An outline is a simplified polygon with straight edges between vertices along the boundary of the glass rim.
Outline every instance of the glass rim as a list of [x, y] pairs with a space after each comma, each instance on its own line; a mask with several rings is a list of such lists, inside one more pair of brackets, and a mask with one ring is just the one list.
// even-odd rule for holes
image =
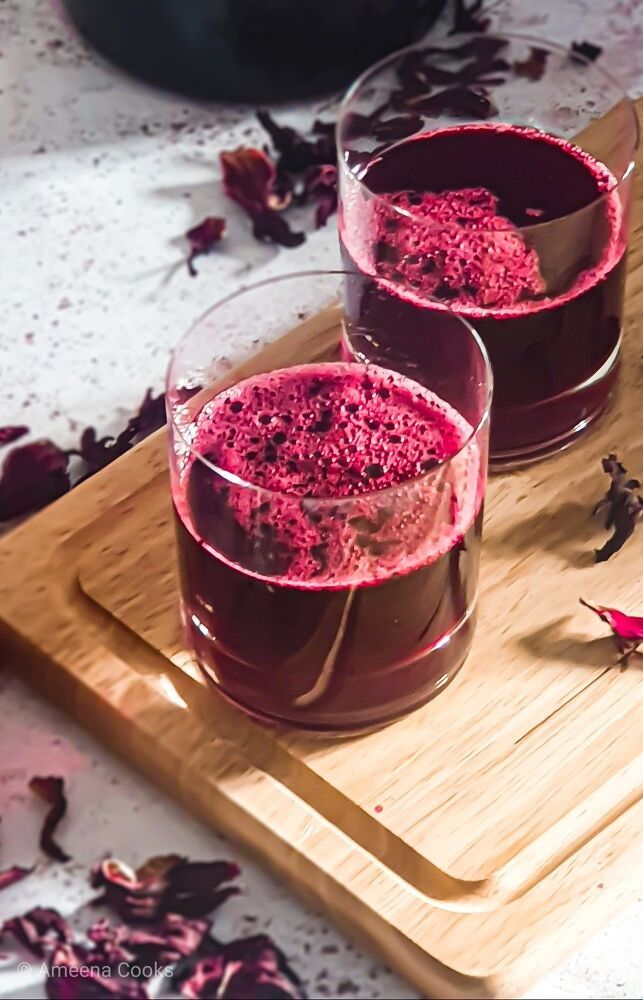
[[[173, 383], [172, 376], [178, 350], [197, 332], [202, 323], [231, 302], [261, 288], [293, 279], [320, 277], [351, 277], [353, 272], [341, 269], [315, 269], [285, 273], [265, 278], [237, 289], [216, 302], [197, 317], [184, 333], [170, 353], [165, 375], [166, 407], [169, 429], [175, 428], [189, 453], [213, 472], [232, 485], [257, 492], [270, 497], [284, 497], [294, 500], [306, 499], [315, 504], [339, 504], [386, 496], [423, 482], [444, 467], [448, 467], [470, 444], [489, 421], [493, 392], [493, 374], [487, 350], [478, 332], [468, 320], [451, 310], [447, 310], [466, 329], [481, 355], [484, 367], [486, 388], [485, 401], [481, 415], [457, 450], [439, 461], [429, 470], [418, 476], [405, 479], [394, 485], [359, 493], [342, 495], [305, 497], [283, 490], [274, 490], [242, 478], [210, 461], [193, 448], [176, 419], [170, 403]], [[404, 374], [382, 366], [358, 362], [342, 362], [346, 364], [362, 364], [364, 368], [375, 367], [397, 374]], [[326, 362], [310, 362], [314, 364], [322, 364]], [[244, 380], [253, 376], [244, 376]], [[404, 375], [410, 381], [415, 381]]]
[[[467, 228], [457, 223], [444, 223], [429, 221], [424, 217], [397, 206], [386, 200], [385, 193], [374, 192], [358, 173], [348, 166], [344, 154], [348, 147], [342, 136], [344, 123], [352, 103], [364, 85], [375, 77], [386, 67], [393, 64], [408, 53], [419, 49], [428, 42], [426, 36], [385, 56], [362, 72], [347, 89], [339, 105], [335, 133], [340, 169], [348, 174], [371, 199], [386, 206], [387, 210], [428, 229], [461, 231]], [[607, 167], [616, 181], [614, 185], [580, 208], [551, 220], [515, 227], [512, 232], [522, 233], [576, 217], [611, 198], [631, 176], [636, 166], [636, 154], [641, 140], [641, 127], [634, 102], [625, 89], [619, 78], [580, 53], [574, 56], [575, 61], [601, 76], [620, 92], [620, 100], [626, 104], [631, 118], [632, 143], [627, 164], [618, 177]], [[476, 32], [459, 32], [453, 35], [438, 36], [433, 40], [436, 44], [441, 40], [448, 44], [452, 39], [455, 47], [469, 40], [494, 38], [521, 42], [566, 56], [570, 55], [570, 48], [543, 38], [526, 34], [492, 30], [482, 35]], [[445, 129], [463, 127], [493, 127], [493, 122], [463, 120], [440, 128]], [[515, 125], [520, 128], [530, 128], [557, 139], [563, 139], [536, 126], [522, 126], [517, 123], [500, 121], [496, 124]], [[390, 144], [389, 149], [432, 130], [427, 129]], [[476, 227], [476, 232], [498, 234], [498, 230]], [[589, 120], [588, 125], [601, 120], [597, 117]], [[565, 140], [575, 146], [573, 140]]]

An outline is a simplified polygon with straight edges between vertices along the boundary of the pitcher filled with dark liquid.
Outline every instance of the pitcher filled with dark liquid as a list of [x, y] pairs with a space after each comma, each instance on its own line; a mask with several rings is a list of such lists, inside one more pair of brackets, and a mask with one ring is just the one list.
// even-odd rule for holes
[[414, 40], [429, 28], [442, 9], [446, 0], [249, 0], [62, 0], [74, 24], [98, 51], [133, 74], [158, 85], [202, 99], [264, 102], [293, 99], [329, 92], [346, 86], [352, 77], [387, 53]]

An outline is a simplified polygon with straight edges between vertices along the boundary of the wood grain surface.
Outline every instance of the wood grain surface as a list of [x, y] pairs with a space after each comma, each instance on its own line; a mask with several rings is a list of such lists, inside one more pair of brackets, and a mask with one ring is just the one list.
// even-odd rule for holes
[[[617, 449], [633, 475], [643, 476], [643, 428], [637, 414], [642, 391], [643, 192], [639, 183], [631, 248], [623, 365], [617, 398], [598, 426], [571, 450], [540, 464], [491, 479], [485, 525], [479, 621], [472, 651], [458, 678], [436, 700], [392, 727], [352, 740], [326, 741], [258, 728], [204, 687], [181, 638], [164, 434], [157, 435], [0, 542], [0, 660], [5, 658], [128, 759], [197, 812], [252, 848], [309, 899], [320, 905], [426, 991], [439, 996], [514, 996], [640, 893], [643, 883], [643, 676], [636, 658], [625, 673], [615, 668], [616, 654], [603, 626], [578, 604], [579, 597], [643, 614], [641, 539], [636, 537], [610, 562], [594, 565], [593, 550], [605, 536], [588, 512], [606, 485], [599, 467], [601, 455]], [[245, 362], [244, 373], [325, 356], [337, 340], [336, 315], [327, 312]]]

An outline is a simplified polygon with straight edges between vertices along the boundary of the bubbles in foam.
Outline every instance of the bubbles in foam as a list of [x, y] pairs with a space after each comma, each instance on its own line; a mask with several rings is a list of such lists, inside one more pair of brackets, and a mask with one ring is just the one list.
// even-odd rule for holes
[[[352, 258], [365, 273], [375, 273], [387, 291], [420, 305], [431, 299], [434, 308], [450, 308], [475, 319], [490, 316], [505, 318], [556, 307], [588, 290], [611, 270], [623, 254], [625, 245], [621, 229], [622, 211], [616, 178], [605, 165], [572, 143], [529, 127], [479, 124], [435, 131], [420, 137], [423, 142], [447, 132], [476, 134], [514, 132], [526, 140], [553, 145], [578, 161], [593, 178], [597, 198], [605, 194], [605, 216], [609, 230], [603, 255], [597, 265], [578, 271], [570, 289], [549, 296], [537, 249], [531, 245], [531, 237], [500, 212], [500, 199], [485, 186], [433, 192], [400, 191], [379, 194], [377, 199], [364, 199], [357, 186], [350, 186], [345, 196], [347, 225], [341, 236]], [[530, 227], [539, 224], [540, 208], [525, 208]]]
[[[192, 450], [229, 475], [224, 478], [192, 458], [182, 477], [189, 498], [183, 511], [192, 522], [196, 534], [218, 554], [261, 577], [277, 577], [286, 585], [319, 587], [374, 583], [433, 561], [460, 541], [477, 513], [480, 463], [476, 442], [467, 443], [473, 430], [460, 414], [434, 394], [403, 376], [372, 366], [336, 363], [289, 368], [247, 379], [209, 401], [198, 416], [192, 432]], [[225, 517], [221, 513], [221, 498], [225, 499]]]

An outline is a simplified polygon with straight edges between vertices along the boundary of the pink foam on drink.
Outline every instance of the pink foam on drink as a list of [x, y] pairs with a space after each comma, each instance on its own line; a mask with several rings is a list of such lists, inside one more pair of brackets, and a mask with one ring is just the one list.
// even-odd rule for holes
[[233, 512], [238, 525], [250, 536], [266, 539], [280, 582], [293, 585], [328, 586], [372, 583], [434, 561], [455, 545], [470, 527], [479, 507], [480, 458], [476, 442], [468, 443], [473, 430], [466, 420], [438, 396], [403, 376], [371, 365], [332, 363], [293, 367], [246, 379], [206, 403], [191, 429], [191, 449], [222, 473], [209, 472], [204, 464], [191, 458], [181, 478], [192, 478], [191, 512], [182, 501], [178, 511], [201, 539], [230, 561], [209, 523], [205, 491], [225, 492], [227, 510]]
[[378, 239], [395, 249], [400, 259], [380, 261], [377, 274], [389, 278], [402, 278], [422, 295], [428, 297], [438, 296], [465, 305], [486, 308], [504, 308], [513, 306], [525, 298], [543, 295], [546, 289], [535, 250], [527, 246], [516, 226], [498, 212], [498, 198], [483, 186], [446, 192], [415, 195], [407, 191], [390, 196], [389, 203], [413, 215], [414, 221], [405, 222], [395, 234], [388, 232], [386, 225], [389, 214], [386, 209], [381, 213]]
[[[580, 271], [569, 289], [549, 296], [537, 251], [526, 239], [525, 232], [498, 211], [499, 198], [484, 186], [434, 192], [399, 191], [379, 194], [376, 199], [364, 198], [357, 186], [345, 192], [347, 224], [341, 234], [350, 255], [364, 273], [375, 273], [388, 291], [421, 306], [430, 297], [434, 308], [450, 308], [473, 318], [511, 318], [537, 310], [557, 307], [593, 287], [615, 266], [626, 248], [621, 228], [622, 212], [617, 179], [603, 163], [572, 143], [529, 127], [483, 124], [456, 126], [458, 133], [513, 132], [525, 138], [554, 145], [581, 163], [594, 179], [598, 198], [603, 194], [609, 234], [603, 255], [597, 265]], [[537, 207], [526, 211], [533, 227], [538, 225], [540, 211]], [[450, 129], [444, 129], [408, 141], [426, 141]], [[552, 239], [558, 239], [552, 228]]]

